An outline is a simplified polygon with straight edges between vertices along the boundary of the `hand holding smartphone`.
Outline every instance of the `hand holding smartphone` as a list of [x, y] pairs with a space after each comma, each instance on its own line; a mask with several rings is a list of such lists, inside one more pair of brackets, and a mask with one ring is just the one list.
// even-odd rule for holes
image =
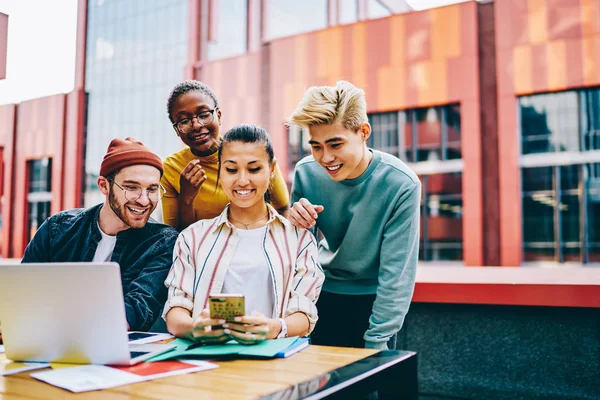
[[209, 296], [209, 301], [210, 319], [223, 319], [229, 322], [234, 321], [236, 317], [245, 315], [245, 300], [243, 295], [237, 294], [221, 294], [217, 295], [213, 295]]

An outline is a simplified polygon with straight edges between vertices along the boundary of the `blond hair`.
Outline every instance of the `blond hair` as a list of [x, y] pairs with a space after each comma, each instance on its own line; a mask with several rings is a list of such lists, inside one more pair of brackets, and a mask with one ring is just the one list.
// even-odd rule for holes
[[329, 86], [314, 86], [307, 89], [302, 99], [288, 120], [288, 125], [297, 125], [309, 128], [316, 125], [327, 125], [339, 123], [345, 128], [354, 132], [358, 130], [362, 124], [368, 123], [366, 108], [365, 94], [363, 90], [356, 87], [349, 82], [341, 80], [337, 82], [335, 87]]

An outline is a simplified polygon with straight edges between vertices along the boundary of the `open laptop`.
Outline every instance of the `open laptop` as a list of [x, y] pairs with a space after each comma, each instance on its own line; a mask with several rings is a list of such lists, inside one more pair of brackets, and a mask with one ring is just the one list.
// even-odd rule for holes
[[0, 264], [0, 324], [7, 358], [16, 361], [56, 362], [90, 364], [132, 365], [174, 348], [171, 344], [162, 345], [158, 344], [129, 345], [119, 264], [114, 263], [70, 263]]

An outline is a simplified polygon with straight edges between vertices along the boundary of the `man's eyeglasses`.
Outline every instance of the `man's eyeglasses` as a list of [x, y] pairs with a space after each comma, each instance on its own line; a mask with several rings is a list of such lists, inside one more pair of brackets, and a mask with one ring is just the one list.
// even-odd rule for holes
[[110, 178], [105, 178], [114, 184], [124, 192], [124, 197], [129, 201], [135, 201], [139, 199], [145, 191], [147, 196], [150, 201], [154, 202], [158, 202], [164, 196], [166, 189], [161, 185], [156, 187], [152, 187], [144, 189], [136, 185], [127, 184], [123, 187]]
[[195, 116], [191, 118], [186, 118], [178, 121], [172, 125], [178, 133], [185, 134], [189, 133], [193, 128], [193, 119], [195, 118], [200, 126], [204, 126], [209, 124], [213, 122], [214, 118], [214, 114], [217, 108], [214, 109], [200, 112]]

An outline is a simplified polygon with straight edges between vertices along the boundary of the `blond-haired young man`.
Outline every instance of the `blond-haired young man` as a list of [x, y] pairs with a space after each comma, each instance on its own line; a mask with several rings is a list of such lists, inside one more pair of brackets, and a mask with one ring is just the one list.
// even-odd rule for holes
[[345, 81], [338, 81], [335, 87], [323, 86], [309, 88], [287, 123], [308, 128], [312, 153], [296, 165], [292, 193], [292, 206], [289, 216], [291, 222], [298, 227], [319, 229], [325, 238], [320, 242], [319, 260], [325, 270], [326, 278], [318, 304], [319, 320], [313, 334], [313, 343], [317, 344], [386, 349], [395, 347], [396, 334], [401, 328], [412, 298], [418, 257], [419, 235], [419, 214], [421, 187], [418, 177], [400, 160], [392, 155], [368, 148], [366, 143], [372, 131], [367, 117], [364, 91]]

